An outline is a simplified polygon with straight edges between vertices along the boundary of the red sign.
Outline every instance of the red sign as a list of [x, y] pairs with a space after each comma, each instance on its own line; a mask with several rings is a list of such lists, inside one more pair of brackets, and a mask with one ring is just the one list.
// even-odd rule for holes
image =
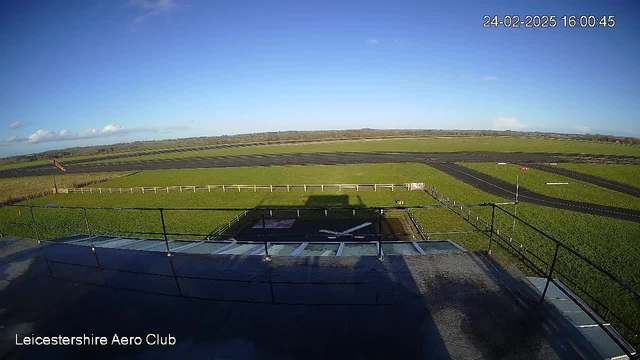
[[59, 163], [55, 160], [53, 160], [52, 159], [51, 164], [60, 170], [64, 172], [66, 172], [66, 169]]
[[522, 167], [521, 166], [520, 170], [526, 171], [530, 169], [527, 167]]

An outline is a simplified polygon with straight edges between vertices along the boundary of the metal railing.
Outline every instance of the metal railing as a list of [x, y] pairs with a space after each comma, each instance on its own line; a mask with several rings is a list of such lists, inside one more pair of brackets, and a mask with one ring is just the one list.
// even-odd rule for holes
[[[557, 270], [558, 265], [557, 261], [560, 248], [566, 250], [568, 254], [590, 266], [609, 280], [631, 295], [640, 307], [640, 292], [610, 272], [578, 252], [572, 248], [500, 206], [514, 203], [491, 203], [491, 217], [488, 221], [475, 214], [468, 208], [459, 204], [456, 205], [456, 201], [437, 191], [435, 187], [428, 187], [424, 190], [443, 204], [447, 204], [452, 211], [477, 228], [479, 224], [489, 229], [489, 237], [488, 252], [491, 253], [494, 239], [499, 240], [506, 249], [514, 253], [521, 259], [523, 264], [535, 273], [546, 279], [540, 302], [544, 301], [549, 284], [553, 284], [575, 303], [619, 346], [630, 359], [640, 359], [640, 353], [631, 351], [618, 336], [608, 329], [605, 322], [599, 319], [615, 318], [617, 324], [622, 325], [626, 334], [625, 339], [630, 345], [637, 348], [640, 344], [639, 331], [622, 319], [620, 315], [616, 314], [607, 306], [580, 286], [575, 280]], [[554, 249], [553, 256], [550, 263], [524, 245], [502, 231], [496, 228], [496, 209], [532, 230], [551, 242]], [[556, 279], [552, 278], [556, 274], [574, 284], [574, 292], [577, 288], [588, 298], [588, 302], [605, 309], [604, 314], [596, 312], [584, 306], [581, 301]], [[536, 261], [546, 265], [546, 270], [536, 265]]]
[[215, 238], [220, 236], [224, 234], [224, 232], [230, 229], [235, 225], [239, 223], [241, 220], [245, 218], [248, 213], [249, 212], [245, 210], [236, 216], [228, 223], [219, 229], [213, 232], [208, 236], [207, 235], [207, 240], [215, 239]]
[[[492, 251], [494, 242], [498, 242], [506, 249], [516, 254], [527, 267], [547, 280], [540, 301], [544, 301], [548, 287], [552, 283], [574, 302], [632, 359], [638, 359], [638, 354], [631, 352], [625, 344], [606, 325], [598, 316], [603, 319], [613, 316], [620, 317], [607, 308], [607, 314], [594, 313], [583, 305], [569, 290], [564, 288], [553, 276], [558, 273], [558, 255], [561, 250], [591, 267], [621, 289], [631, 295], [636, 302], [640, 305], [640, 293], [615, 275], [560, 241], [502, 207], [513, 203], [458, 204], [453, 200], [439, 193], [433, 187], [425, 190], [443, 203], [439, 205], [371, 207], [370, 208], [336, 207], [273, 207], [239, 208], [116, 208], [65, 206], [48, 206], [9, 204], [1, 207], [19, 207], [28, 209], [30, 222], [0, 222], [31, 227], [39, 241], [44, 239], [40, 230], [57, 227], [37, 224], [33, 209], [74, 209], [82, 212], [86, 232], [90, 236], [92, 249], [94, 248], [93, 237], [101, 231], [93, 231], [86, 211], [101, 210], [157, 212], [163, 231], [128, 231], [129, 234], [152, 235], [160, 236], [165, 244], [167, 256], [172, 256], [168, 236], [204, 236], [208, 234], [194, 234], [174, 232], [168, 232], [165, 220], [165, 213], [175, 211], [230, 211], [256, 214], [261, 225], [259, 230], [260, 242], [264, 244], [264, 259], [270, 259], [268, 244], [274, 236], [267, 233], [266, 219], [274, 212], [317, 212], [326, 216], [332, 211], [345, 212], [354, 214], [364, 212], [369, 216], [377, 219], [377, 230], [375, 234], [368, 235], [369, 239], [374, 239], [378, 246], [378, 257], [382, 257], [382, 242], [385, 237], [393, 234], [382, 234], [382, 220], [385, 212], [389, 210], [405, 210], [416, 224], [420, 235], [429, 239], [429, 234], [420, 225], [412, 211], [416, 209], [450, 209], [477, 228], [479, 232], [488, 233], [488, 253]], [[544, 261], [541, 257], [507, 236], [495, 227], [496, 209], [536, 232], [553, 244], [554, 254], [551, 261]], [[471, 211], [472, 208], [491, 208], [491, 221], [482, 219]], [[638, 341], [637, 331], [624, 322], [618, 321], [634, 334], [625, 339], [633, 345]], [[536, 265], [536, 261], [546, 265], [546, 269]], [[448, 233], [469, 233], [465, 231]], [[277, 235], [281, 239], [284, 235]]]
[[426, 233], [424, 229], [417, 219], [416, 218], [411, 209], [407, 209], [407, 213], [414, 226], [418, 231], [420, 235], [423, 240], [428, 240], [428, 235], [424, 234]]
[[[350, 207], [269, 207], [247, 208], [148, 208], [126, 207], [111, 208], [99, 207], [64, 206], [34, 205], [8, 204], [1, 207], [18, 207], [28, 209], [31, 222], [22, 222], [0, 221], [0, 223], [31, 227], [39, 241], [45, 239], [41, 233], [41, 229], [70, 229], [70, 227], [42, 225], [36, 222], [33, 209], [65, 209], [82, 211], [85, 228], [75, 227], [71, 229], [85, 231], [91, 237], [103, 233], [119, 234], [157, 236], [168, 242], [170, 236], [191, 236], [205, 238], [212, 233], [199, 233], [171, 232], [167, 231], [165, 216], [167, 212], [178, 211], [222, 211], [243, 212], [247, 217], [249, 213], [257, 214], [262, 226], [262, 240], [266, 246], [268, 241], [275, 235], [267, 235], [266, 218], [275, 212], [297, 212], [298, 216], [302, 212], [328, 215], [329, 212], [346, 212], [353, 215], [364, 213], [370, 218], [376, 218], [371, 222], [377, 222], [377, 233], [365, 236], [378, 242], [379, 256], [382, 256], [381, 249], [381, 242], [387, 238], [398, 235], [415, 235], [422, 236], [422, 233], [413, 234], [404, 233], [388, 233], [384, 234], [381, 230], [385, 211], [396, 210], [445, 208], [452, 207], [448, 205], [400, 206], [374, 207], [367, 208], [361, 207], [356, 208]], [[92, 229], [87, 212], [95, 210], [132, 211], [154, 212], [158, 214], [163, 231], [134, 231], [128, 230], [106, 231]], [[466, 207], [487, 207], [493, 205], [489, 203], [473, 204], [462, 205]], [[333, 235], [324, 235], [312, 234], [316, 238], [322, 236], [328, 238]], [[268, 249], [265, 248], [265, 257], [269, 257]], [[286, 238], [288, 235], [277, 235], [278, 238]], [[167, 243], [167, 254], [172, 254]], [[289, 235], [299, 238], [304, 238], [300, 235]]]

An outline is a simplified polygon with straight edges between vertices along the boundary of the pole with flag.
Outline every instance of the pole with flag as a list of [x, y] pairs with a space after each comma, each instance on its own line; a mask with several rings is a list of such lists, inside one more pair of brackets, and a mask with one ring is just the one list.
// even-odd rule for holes
[[[55, 160], [51, 160], [51, 165], [57, 168], [63, 172], [66, 172], [66, 170], [60, 163]], [[58, 194], [58, 190], [55, 176], [55, 172], [53, 176], [54, 184], [55, 194]]]

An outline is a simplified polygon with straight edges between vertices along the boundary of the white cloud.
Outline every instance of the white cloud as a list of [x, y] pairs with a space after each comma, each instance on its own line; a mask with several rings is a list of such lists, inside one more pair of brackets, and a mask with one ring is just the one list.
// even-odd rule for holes
[[573, 128], [572, 129], [582, 133], [587, 133], [591, 131], [591, 130], [589, 127], [581, 125], [575, 125], [571, 127]]
[[511, 130], [522, 129], [527, 128], [527, 125], [521, 122], [514, 117], [498, 117], [493, 120], [492, 125], [493, 129], [500, 130]]
[[90, 129], [80, 132], [74, 132], [67, 130], [61, 130], [58, 132], [41, 129], [28, 136], [26, 139], [22, 139], [24, 142], [32, 144], [38, 143], [69, 140], [87, 139], [127, 134], [128, 133], [153, 131], [155, 130], [140, 128], [124, 128], [118, 125], [114, 125], [110, 124], [101, 129]]
[[176, 0], [130, 0], [129, 4], [138, 8], [143, 13], [135, 18], [132, 22], [133, 25], [140, 24], [149, 18], [163, 14], [170, 13], [177, 10], [181, 8], [181, 7]]
[[24, 127], [28, 125], [29, 124], [24, 122], [18, 121], [14, 121], [8, 125], [8, 128], [13, 130], [14, 129], [21, 128], [19, 127]]
[[9, 143], [14, 143], [23, 141], [27, 141], [26, 140], [25, 138], [20, 138], [16, 136], [11, 136], [5, 141]]
[[368, 39], [367, 42], [369, 45], [375, 45], [379, 43], [380, 42], [376, 39]]
[[50, 142], [78, 140], [85, 139], [102, 138], [115, 136], [119, 136], [127, 134], [147, 132], [152, 133], [169, 133], [176, 131], [190, 129], [189, 125], [193, 123], [193, 120], [185, 120], [169, 126], [153, 128], [125, 128], [119, 125], [110, 124], [100, 129], [88, 129], [80, 132], [76, 132], [64, 129], [57, 132], [44, 129], [40, 129], [25, 138], [12, 136], [4, 140], [0, 140], [0, 145], [4, 146], [17, 143], [34, 144]]
[[486, 76], [482, 77], [482, 80], [485, 81], [493, 81], [497, 80], [497, 77], [495, 76], [493, 76], [489, 75], [491, 76]]

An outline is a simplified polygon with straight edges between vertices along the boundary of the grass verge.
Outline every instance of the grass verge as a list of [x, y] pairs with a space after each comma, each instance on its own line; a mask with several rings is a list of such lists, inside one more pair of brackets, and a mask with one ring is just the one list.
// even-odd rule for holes
[[603, 143], [591, 141], [551, 139], [545, 139], [525, 137], [431, 137], [427, 138], [335, 141], [327, 142], [257, 146], [192, 151], [147, 155], [129, 158], [91, 161], [86, 163], [108, 163], [128, 161], [136, 161], [201, 157], [262, 154], [334, 152], [367, 152], [398, 151], [402, 152], [421, 151], [439, 152], [472, 151], [534, 152], [540, 152], [542, 148], [545, 152], [585, 153], [640, 156], [640, 146]]
[[[579, 201], [588, 203], [633, 209], [640, 209], [640, 199], [633, 196], [621, 193], [589, 183], [536, 169], [530, 169], [527, 171], [520, 170], [520, 165], [511, 164], [501, 165], [494, 163], [459, 163], [459, 165], [481, 172], [512, 184], [516, 184], [516, 176], [519, 176], [519, 182], [521, 187], [540, 194], [567, 200]], [[564, 182], [569, 183], [566, 185], [545, 185], [550, 182]]]
[[[432, 168], [422, 164], [396, 164], [392, 165], [355, 165], [270, 168], [218, 169], [150, 171], [123, 178], [113, 179], [102, 186], [135, 186], [172, 185], [189, 183], [270, 182], [278, 183], [323, 182], [390, 182], [423, 181], [462, 203], [479, 203], [508, 200], [485, 193]], [[24, 202], [28, 204], [55, 203], [59, 205], [117, 207], [207, 207], [326, 206], [340, 204], [351, 206], [382, 206], [395, 204], [395, 197], [405, 201], [406, 205], [436, 204], [435, 200], [423, 192], [387, 191], [348, 191], [270, 192], [266, 191], [174, 193], [120, 194], [77, 194], [51, 195]], [[607, 218], [528, 204], [520, 204], [518, 210], [520, 216], [615, 274], [635, 288], [640, 288], [640, 268], [632, 266], [640, 255], [637, 240], [640, 234], [640, 223]], [[558, 270], [580, 284], [583, 289], [601, 301], [636, 328], [640, 327], [640, 310], [638, 303], [621, 292], [617, 287], [574, 257], [562, 252], [558, 264]], [[90, 210], [88, 214], [91, 230], [158, 232], [162, 230], [158, 212], [139, 210], [120, 211]], [[224, 211], [214, 214], [203, 211], [173, 211], [166, 214], [168, 232], [197, 232], [208, 233], [227, 223], [239, 211]], [[33, 211], [43, 237], [53, 237], [86, 231], [82, 209], [74, 210], [44, 208]], [[512, 219], [498, 212], [496, 227], [515, 239], [540, 258], [539, 265], [544, 267], [550, 263], [554, 249], [553, 244], [540, 235], [519, 223], [513, 231]], [[427, 232], [470, 230], [474, 228], [448, 209], [416, 211], [416, 216]], [[28, 214], [19, 215], [16, 207], [0, 208], [0, 218], [25, 225], [2, 225], [2, 233], [36, 237], [29, 226], [31, 220]], [[433, 237], [454, 240], [470, 250], [486, 249], [487, 238], [477, 234]], [[490, 217], [490, 208], [476, 208], [472, 210], [486, 218]], [[73, 230], [61, 230], [59, 226], [70, 226]]]
[[559, 167], [596, 176], [615, 181], [640, 188], [640, 166], [634, 165], [602, 164], [583, 164], [561, 163], [557, 165]]
[[[54, 187], [53, 176], [38, 176], [36, 177], [27, 177], [0, 179], [0, 203], [9, 203], [53, 193]], [[104, 181], [130, 174], [127, 172], [110, 172], [106, 173], [74, 174], [66, 174], [56, 175], [56, 181], [59, 188], [67, 188], [83, 186], [93, 183]]]

